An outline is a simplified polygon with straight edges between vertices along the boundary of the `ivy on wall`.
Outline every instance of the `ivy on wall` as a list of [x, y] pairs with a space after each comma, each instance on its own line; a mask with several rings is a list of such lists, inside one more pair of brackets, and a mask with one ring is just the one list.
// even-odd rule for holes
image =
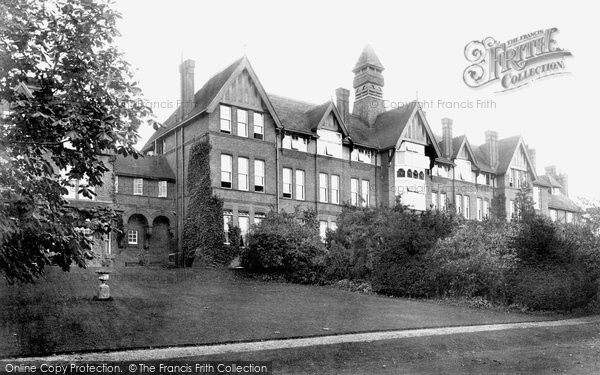
[[492, 220], [499, 221], [506, 221], [506, 197], [503, 193], [498, 193], [492, 198], [491, 205], [491, 216]]
[[222, 213], [223, 203], [222, 199], [214, 195], [211, 184], [210, 155], [211, 146], [207, 140], [196, 143], [191, 150], [188, 171], [188, 191], [190, 198], [187, 214], [184, 221], [183, 236], [183, 253], [185, 266], [191, 266], [195, 259], [201, 258], [205, 261], [211, 262], [220, 251], [223, 245], [223, 236], [224, 230]]

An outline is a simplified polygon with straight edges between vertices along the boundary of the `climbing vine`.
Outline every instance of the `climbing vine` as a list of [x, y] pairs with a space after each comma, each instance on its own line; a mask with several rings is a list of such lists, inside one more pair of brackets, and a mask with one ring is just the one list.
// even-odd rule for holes
[[223, 236], [224, 230], [222, 214], [223, 201], [213, 194], [211, 182], [210, 159], [211, 145], [206, 141], [200, 141], [193, 146], [190, 155], [188, 174], [188, 191], [190, 199], [184, 223], [183, 240], [184, 264], [190, 266], [201, 257], [205, 261], [211, 262], [220, 251], [223, 245]]

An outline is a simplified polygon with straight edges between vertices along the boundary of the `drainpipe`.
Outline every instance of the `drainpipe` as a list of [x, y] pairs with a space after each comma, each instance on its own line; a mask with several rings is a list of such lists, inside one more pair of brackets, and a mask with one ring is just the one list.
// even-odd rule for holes
[[279, 172], [280, 168], [279, 164], [280, 164], [279, 158], [280, 152], [280, 142], [282, 142], [283, 141], [284, 131], [277, 129], [276, 130], [276, 185], [276, 211], [279, 212], [280, 208], [280, 185]]

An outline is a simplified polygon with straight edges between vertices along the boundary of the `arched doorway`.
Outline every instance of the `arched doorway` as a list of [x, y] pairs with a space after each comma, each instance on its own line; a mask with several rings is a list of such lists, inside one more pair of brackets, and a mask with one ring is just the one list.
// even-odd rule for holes
[[122, 262], [129, 263], [147, 263], [147, 243], [146, 238], [147, 234], [148, 222], [145, 216], [141, 214], [134, 214], [129, 217], [126, 226], [123, 241], [124, 249], [119, 258]]
[[149, 238], [149, 263], [168, 263], [168, 256], [171, 251], [170, 244], [171, 244], [170, 223], [168, 218], [164, 216], [158, 216], [153, 220], [152, 229]]

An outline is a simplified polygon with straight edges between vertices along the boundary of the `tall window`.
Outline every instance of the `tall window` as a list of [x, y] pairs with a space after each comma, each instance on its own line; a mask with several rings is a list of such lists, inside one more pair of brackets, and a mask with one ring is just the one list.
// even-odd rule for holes
[[489, 200], [485, 199], [483, 203], [483, 210], [484, 218], [489, 219], [490, 215], [490, 211]]
[[321, 173], [319, 175], [319, 201], [322, 202], [328, 202], [328, 178], [327, 174]]
[[128, 236], [127, 234], [128, 244], [138, 245], [138, 231], [136, 230], [128, 230]]
[[470, 219], [470, 197], [466, 195], [463, 197], [464, 201], [464, 216], [466, 219]]
[[223, 215], [224, 235], [224, 239], [226, 244], [230, 243], [229, 234], [229, 228], [232, 222], [233, 216], [232, 212], [230, 211], [224, 211]]
[[432, 206], [433, 210], [438, 210], [438, 193], [436, 192], [432, 192]]
[[369, 207], [370, 197], [370, 184], [368, 180], [362, 180], [361, 185], [361, 205], [365, 207]]
[[119, 192], [119, 176], [115, 176], [114, 185], [114, 192], [117, 193]]
[[237, 134], [238, 136], [247, 137], [248, 135], [248, 115], [247, 111], [239, 109], [237, 111]]
[[228, 188], [232, 188], [232, 156], [225, 154], [221, 154], [221, 187]]
[[359, 180], [352, 177], [351, 182], [351, 204], [354, 205], [358, 205], [358, 201], [359, 193], [358, 194], [359, 186]]
[[550, 217], [553, 222], [556, 222], [557, 220], [557, 211], [552, 209], [550, 211]]
[[253, 119], [254, 137], [254, 138], [259, 139], [263, 139], [264, 137], [264, 115], [260, 113], [254, 113]]
[[264, 192], [265, 180], [265, 162], [262, 160], [255, 160], [254, 163], [254, 190], [258, 192]]
[[227, 106], [221, 105], [220, 108], [220, 128], [221, 132], [227, 133], [231, 133], [231, 108]]
[[133, 194], [136, 195], [143, 195], [143, 179], [139, 178], [135, 178], [137, 179], [134, 179], [134, 185]]
[[249, 159], [242, 157], [238, 157], [238, 190], [249, 191]]
[[319, 230], [321, 238], [324, 241], [326, 237], [326, 233], [328, 226], [327, 221], [325, 221], [321, 220], [320, 222], [319, 220]]
[[566, 215], [566, 222], [568, 223], [572, 223], [573, 221], [574, 216], [572, 212], [567, 212]]
[[477, 220], [481, 221], [483, 218], [483, 207], [482, 200], [481, 198], [477, 198]]
[[158, 184], [158, 197], [167, 197], [167, 181], [159, 181]]
[[534, 209], [535, 209], [539, 210], [541, 206], [540, 203], [540, 188], [536, 186], [534, 187], [533, 188], [533, 195]]
[[462, 196], [457, 194], [455, 197], [456, 213], [462, 215]]
[[295, 182], [296, 190], [296, 199], [299, 200], [304, 200], [305, 198], [305, 172], [302, 170], [296, 170], [296, 178]]
[[288, 168], [283, 168], [283, 197], [286, 198], [292, 198], [292, 169]]
[[445, 193], [441, 193], [439, 197], [440, 201], [439, 206], [440, 210], [445, 211], [447, 210], [447, 194]]
[[249, 230], [249, 214], [246, 212], [241, 212], [239, 213], [238, 222], [242, 239], [242, 246], [247, 246], [247, 237]]
[[339, 190], [339, 179], [340, 179], [338, 175], [331, 175], [331, 203], [338, 204], [340, 203]]

